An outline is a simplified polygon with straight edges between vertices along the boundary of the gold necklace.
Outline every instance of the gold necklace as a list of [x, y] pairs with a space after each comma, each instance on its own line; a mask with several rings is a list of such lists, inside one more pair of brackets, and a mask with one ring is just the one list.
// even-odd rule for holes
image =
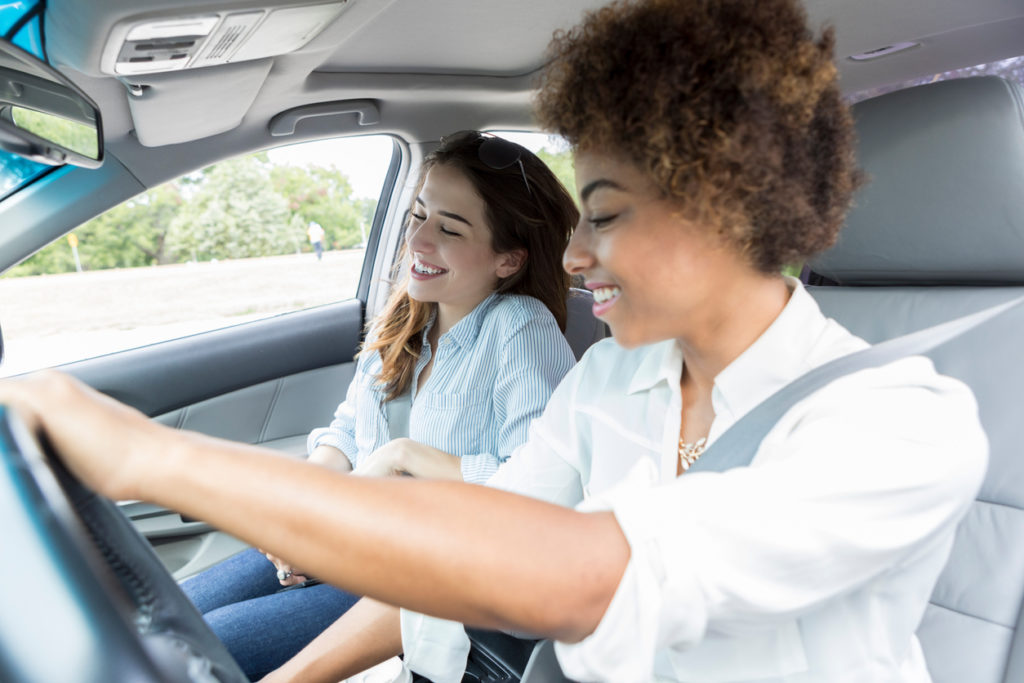
[[705, 451], [707, 440], [705, 436], [693, 443], [687, 443], [681, 437], [679, 441], [678, 451], [680, 466], [683, 472], [687, 471]]

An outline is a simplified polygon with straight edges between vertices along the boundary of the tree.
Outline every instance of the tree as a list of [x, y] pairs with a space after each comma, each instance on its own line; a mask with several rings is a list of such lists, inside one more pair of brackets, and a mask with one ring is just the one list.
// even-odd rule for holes
[[290, 211], [288, 203], [274, 188], [268, 168], [258, 154], [223, 162], [204, 171], [196, 193], [172, 221], [167, 239], [170, 247], [180, 260], [195, 259], [202, 260], [236, 258], [271, 255], [294, 252], [301, 242], [305, 227]]
[[576, 192], [574, 162], [571, 151], [567, 150], [559, 152], [551, 151], [546, 148], [542, 148], [537, 152], [537, 156], [547, 165], [566, 188], [571, 196], [576, 199]]
[[17, 265], [5, 272], [3, 277], [15, 277], [67, 272], [72, 272], [76, 269], [70, 247], [65, 239], [58, 239]]
[[[165, 240], [171, 222], [183, 203], [178, 184], [168, 183], [116, 206], [105, 213], [85, 223], [73, 232], [79, 239], [79, 253], [84, 269], [89, 270], [171, 263], [171, 256], [165, 248]], [[12, 277], [50, 273], [71, 272], [75, 270], [74, 260], [66, 240], [58, 239], [11, 270]]]
[[335, 248], [348, 248], [361, 243], [372, 219], [365, 219], [366, 207], [364, 202], [371, 201], [375, 209], [376, 201], [351, 198], [352, 190], [348, 178], [336, 168], [315, 166], [305, 167], [286, 165], [273, 167], [271, 177], [275, 190], [288, 200], [288, 207], [297, 224], [305, 226], [314, 220], [324, 228], [326, 244]]
[[79, 239], [83, 267], [91, 270], [118, 267], [133, 267], [145, 265], [162, 265], [173, 261], [172, 256], [166, 248], [166, 239], [172, 221], [184, 204], [179, 186], [175, 183], [167, 183], [115, 207], [98, 217], [86, 223], [75, 232]]

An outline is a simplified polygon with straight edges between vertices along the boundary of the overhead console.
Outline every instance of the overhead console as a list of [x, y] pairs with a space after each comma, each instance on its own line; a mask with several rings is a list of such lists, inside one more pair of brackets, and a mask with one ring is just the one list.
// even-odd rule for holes
[[121, 76], [158, 73], [254, 60], [288, 53], [302, 48], [336, 18], [347, 5], [347, 0], [334, 0], [326, 3], [274, 8], [253, 8], [206, 12], [184, 16], [124, 20], [115, 25], [109, 35], [101, 57], [101, 71], [107, 75]]

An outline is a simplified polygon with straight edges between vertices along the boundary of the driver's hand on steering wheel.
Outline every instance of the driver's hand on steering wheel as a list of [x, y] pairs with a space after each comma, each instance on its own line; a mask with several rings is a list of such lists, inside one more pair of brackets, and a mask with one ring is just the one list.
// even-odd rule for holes
[[139, 498], [137, 486], [151, 475], [153, 463], [160, 461], [165, 454], [157, 449], [170, 441], [161, 437], [169, 431], [166, 427], [151, 421], [138, 411], [100, 393], [68, 375], [57, 371], [47, 370], [14, 379], [0, 380], [0, 403], [12, 406], [29, 429], [37, 435], [44, 434], [74, 474], [93, 490], [115, 500]]
[[277, 577], [282, 586], [290, 586], [305, 582], [309, 579], [301, 572], [283, 560], [275, 556], [260, 549], [264, 555], [275, 567], [277, 571]]

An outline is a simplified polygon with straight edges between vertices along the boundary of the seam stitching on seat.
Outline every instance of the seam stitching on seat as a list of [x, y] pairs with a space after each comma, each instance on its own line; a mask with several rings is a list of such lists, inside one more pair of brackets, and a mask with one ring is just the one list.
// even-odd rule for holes
[[257, 443], [262, 443], [266, 441], [266, 437], [273, 412], [283, 387], [284, 379], [279, 377], [275, 382], [274, 392], [272, 396], [259, 434]]
[[974, 502], [987, 504], [989, 505], [1003, 507], [1024, 512], [1024, 507], [1013, 504], [977, 498]]
[[933, 601], [929, 601], [930, 604], [938, 608], [946, 610], [962, 616], [970, 618], [1011, 631], [1011, 632], [1015, 630], [1015, 626], [1008, 626], [1002, 623], [991, 620], [981, 616], [962, 611]]

